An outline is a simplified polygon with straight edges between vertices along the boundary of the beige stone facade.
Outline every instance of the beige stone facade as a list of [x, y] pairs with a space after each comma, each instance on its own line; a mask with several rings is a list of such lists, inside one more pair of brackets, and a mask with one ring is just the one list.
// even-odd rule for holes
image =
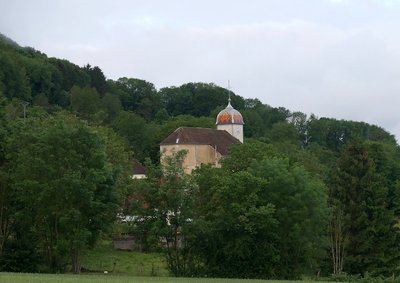
[[228, 154], [230, 148], [232, 144], [240, 143], [240, 141], [224, 130], [211, 129], [207, 128], [196, 128], [182, 127], [177, 129], [161, 142], [160, 146], [161, 158], [161, 162], [163, 162], [163, 156], [169, 156], [181, 150], [187, 150], [183, 165], [185, 172], [190, 173], [194, 169], [202, 164], [210, 164], [213, 166], [220, 167], [220, 160], [224, 155]]
[[175, 153], [181, 150], [186, 150], [187, 152], [183, 163], [183, 167], [186, 173], [191, 173], [194, 169], [202, 164], [210, 164], [219, 168], [220, 164], [219, 162], [222, 156], [215, 148], [210, 145], [185, 144], [174, 145], [161, 145], [160, 150], [163, 156], [170, 156]]

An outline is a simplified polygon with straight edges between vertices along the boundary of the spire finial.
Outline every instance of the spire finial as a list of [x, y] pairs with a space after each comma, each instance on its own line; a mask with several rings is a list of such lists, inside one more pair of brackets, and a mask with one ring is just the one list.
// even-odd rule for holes
[[228, 80], [228, 81], [228, 106], [230, 106], [231, 98], [230, 82], [230, 80]]

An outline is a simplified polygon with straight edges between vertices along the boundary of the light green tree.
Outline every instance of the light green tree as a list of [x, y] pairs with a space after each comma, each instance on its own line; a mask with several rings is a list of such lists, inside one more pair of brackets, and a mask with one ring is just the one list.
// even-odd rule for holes
[[13, 161], [12, 174], [13, 187], [16, 204], [19, 209], [15, 225], [23, 225], [31, 231], [36, 241], [36, 247], [42, 255], [50, 271], [55, 272], [63, 271], [67, 264], [71, 264], [73, 272], [80, 272], [82, 252], [93, 245], [101, 232], [106, 230], [114, 220], [116, 214], [118, 195], [115, 186], [117, 176], [107, 156], [106, 143], [99, 133], [73, 116], [62, 113], [45, 119], [30, 119], [15, 125], [15, 134], [12, 138], [12, 151], [11, 156]]

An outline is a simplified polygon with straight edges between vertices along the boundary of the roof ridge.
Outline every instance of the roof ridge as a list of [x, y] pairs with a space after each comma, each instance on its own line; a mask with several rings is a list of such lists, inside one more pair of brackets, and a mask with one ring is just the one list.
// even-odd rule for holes
[[225, 130], [221, 130], [209, 128], [183, 127], [180, 127], [172, 133], [159, 144], [162, 145], [187, 144], [191, 144], [208, 145], [214, 147], [218, 147], [218, 151], [223, 155], [227, 153], [230, 145], [241, 142], [237, 138], [233, 137], [230, 133]]

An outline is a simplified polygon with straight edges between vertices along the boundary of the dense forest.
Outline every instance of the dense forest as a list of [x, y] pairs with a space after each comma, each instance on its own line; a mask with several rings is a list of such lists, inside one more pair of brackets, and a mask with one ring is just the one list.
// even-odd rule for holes
[[[165, 252], [169, 270], [176, 276], [255, 278], [299, 278], [303, 275], [353, 274], [363, 276], [367, 274], [387, 276], [398, 275], [400, 255], [400, 150], [394, 136], [378, 126], [360, 122], [322, 118], [264, 104], [256, 98], [248, 100], [232, 92], [232, 104], [244, 116], [244, 143], [232, 147], [219, 169], [204, 165], [188, 176], [179, 166], [186, 152], [179, 152], [160, 165], [159, 143], [179, 126], [214, 127], [216, 114], [227, 104], [228, 90], [211, 83], [189, 83], [157, 90], [151, 82], [135, 78], [107, 79], [99, 67], [88, 65], [81, 67], [66, 60], [51, 58], [33, 48], [21, 46], [0, 34], [0, 271], [39, 272], [81, 272], [81, 254], [94, 247], [98, 238], [112, 236], [121, 217], [135, 215], [123, 229], [138, 238], [146, 250]], [[149, 172], [146, 180], [131, 180], [134, 159], [144, 163]]]

